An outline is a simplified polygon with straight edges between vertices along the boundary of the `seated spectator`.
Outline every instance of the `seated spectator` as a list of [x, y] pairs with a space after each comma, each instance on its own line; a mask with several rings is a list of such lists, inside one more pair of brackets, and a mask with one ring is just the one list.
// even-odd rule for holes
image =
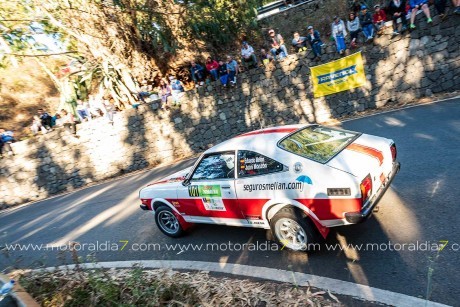
[[257, 67], [257, 60], [253, 47], [249, 45], [246, 41], [243, 41], [242, 46], [241, 52], [242, 58], [242, 62], [245, 69], [248, 69]]
[[428, 5], [428, 0], [410, 0], [409, 4], [410, 4], [411, 11], [410, 20], [410, 29], [414, 29], [416, 28], [415, 24], [414, 24], [417, 12], [421, 9], [422, 9], [427, 19], [428, 24], [432, 23], [432, 20], [430, 15], [430, 11]]
[[380, 4], [379, 6], [378, 4], [374, 6], [375, 11], [373, 15], [373, 23], [376, 29], [378, 34], [382, 34], [381, 33], [385, 25], [386, 19], [386, 14], [384, 10], [380, 8]]
[[228, 76], [227, 79], [227, 84], [230, 84], [231, 86], [235, 86], [236, 82], [236, 77], [238, 73], [238, 63], [234, 60], [232, 56], [228, 55], [230, 56], [227, 56], [227, 64], [226, 64]]
[[295, 32], [293, 36], [294, 36], [292, 40], [292, 45], [295, 49], [296, 53], [297, 52], [307, 51], [307, 46], [306, 48], [307, 41], [306, 37], [300, 36], [298, 32]]
[[260, 57], [263, 64], [263, 65], [267, 65], [273, 60], [273, 56], [264, 49], [261, 49], [261, 53]]
[[34, 135], [35, 135], [40, 131], [44, 134], [45, 134], [49, 131], [44, 127], [42, 126], [41, 121], [38, 115], [34, 115], [33, 118], [33, 120], [30, 128], [33, 134]]
[[270, 29], [269, 31], [271, 47], [271, 52], [274, 58], [280, 60], [286, 57], [288, 54], [286, 46], [285, 46], [283, 37], [279, 34], [276, 34], [274, 30]]
[[340, 55], [343, 55], [346, 49], [345, 40], [346, 35], [347, 37], [347, 33], [344, 22], [336, 16], [332, 19], [334, 20], [332, 24], [332, 36], [334, 39], [336, 43], [337, 51]]
[[322, 54], [321, 48], [323, 44], [320, 38], [320, 33], [316, 30], [311, 25], [307, 27], [308, 33], [306, 39], [309, 43], [312, 48], [314, 56], [314, 58], [313, 59], [318, 61], [321, 60], [321, 52]]
[[218, 69], [219, 65], [217, 61], [216, 60], [212, 60], [211, 57], [208, 57], [206, 62], [205, 65], [207, 70], [210, 74], [215, 82], [218, 78]]
[[[170, 82], [171, 92], [172, 97], [175, 104], [180, 104], [180, 99], [182, 98], [184, 91], [184, 87], [183, 83], [179, 80], [177, 80], [175, 76], [170, 76], [169, 78]], [[216, 69], [216, 71], [216, 76], [218, 73]]]
[[138, 95], [139, 99], [143, 102], [147, 102], [144, 99], [148, 97], [150, 94], [150, 89], [147, 80], [144, 79], [140, 88]]
[[93, 117], [98, 117], [103, 116], [103, 111], [102, 113], [103, 107], [103, 105], [101, 100], [96, 98], [94, 95], [89, 95], [88, 98], [88, 111], [90, 112], [90, 116]]
[[171, 93], [172, 91], [170, 86], [165, 79], [161, 79], [160, 84], [160, 93], [162, 104], [161, 108], [164, 109], [169, 109], [168, 100], [168, 96], [169, 98], [172, 94]]
[[219, 72], [220, 80], [221, 84], [225, 87], [227, 84], [228, 78], [228, 74], [227, 65], [225, 62], [221, 61], [219, 61]]
[[62, 109], [60, 113], [61, 117], [61, 121], [62, 125], [63, 126], [69, 130], [75, 135], [76, 133], [76, 125], [75, 120], [73, 114], [70, 113], [64, 109]]
[[368, 10], [366, 5], [362, 5], [361, 10], [361, 14], [360, 12], [359, 18], [361, 25], [362, 30], [366, 38], [366, 43], [374, 38], [374, 29], [373, 20], [371, 14]]
[[81, 99], [77, 99], [77, 104], [76, 108], [77, 114], [80, 120], [80, 122], [86, 121], [91, 119], [91, 116], [89, 110], [88, 104], [84, 104], [82, 100]]
[[40, 119], [41, 124], [44, 128], [48, 130], [52, 127], [51, 122], [51, 116], [41, 108], [39, 109], [38, 110], [38, 115]]
[[400, 17], [402, 26], [401, 28], [401, 32], [403, 32], [407, 29], [406, 8], [406, 0], [391, 0], [388, 6], [388, 10], [390, 15], [392, 16], [393, 28], [393, 32], [394, 36], [399, 34], [397, 21]]
[[11, 143], [15, 142], [14, 135], [12, 131], [7, 131], [3, 128], [0, 128], [0, 157], [4, 157], [3, 156], [6, 150], [7, 151], [9, 156], [14, 155], [14, 153], [12, 149]]
[[351, 48], [356, 48], [357, 46], [358, 36], [361, 31], [360, 23], [359, 19], [354, 12], [350, 12], [349, 16], [349, 20], [347, 22], [347, 28], [350, 33], [350, 42]]
[[199, 84], [200, 85], [203, 85], [204, 83], [205, 76], [204, 74], [204, 70], [202, 66], [198, 64], [197, 65], [195, 61], [192, 61], [190, 70], [192, 78], [196, 85], [197, 88]]

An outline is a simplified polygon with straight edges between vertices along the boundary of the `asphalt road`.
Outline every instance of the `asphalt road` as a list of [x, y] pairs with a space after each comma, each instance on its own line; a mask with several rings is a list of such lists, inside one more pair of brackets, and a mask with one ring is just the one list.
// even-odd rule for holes
[[[396, 142], [402, 169], [381, 202], [379, 211], [364, 224], [334, 228], [327, 239], [328, 244], [360, 244], [375, 243], [381, 250], [358, 250], [354, 249], [329, 251], [324, 247], [319, 251], [307, 253], [278, 250], [268, 241], [266, 231], [222, 226], [198, 225], [185, 237], [176, 240], [164, 236], [155, 226], [152, 213], [139, 210], [138, 191], [142, 186], [191, 164], [193, 160], [181, 162], [173, 166], [161, 167], [16, 209], [0, 213], [0, 242], [12, 244], [66, 244], [70, 241], [78, 241], [85, 250], [77, 253], [84, 260], [108, 261], [165, 259], [172, 260], [193, 260], [243, 264], [291, 270], [354, 282], [422, 298], [428, 296], [432, 301], [459, 306], [460, 299], [459, 274], [460, 252], [460, 216], [456, 211], [458, 207], [460, 175], [460, 99], [401, 110], [342, 123], [343, 128], [391, 138]], [[72, 262], [72, 255], [68, 252], [60, 252], [56, 250], [33, 251], [30, 246], [28, 251], [3, 251], [0, 257], [0, 268], [52, 266]], [[227, 250], [193, 250], [188, 244], [216, 243]], [[442, 240], [449, 241], [442, 251], [436, 251]], [[181, 252], [176, 243], [184, 244], [189, 250]], [[149, 251], [132, 250], [148, 247], [142, 243], [151, 244]], [[253, 243], [244, 249], [238, 244]], [[171, 244], [176, 250], [167, 250], [167, 244]], [[95, 244], [99, 244], [99, 250], [94, 252]], [[258, 243], [260, 250], [253, 250]]]

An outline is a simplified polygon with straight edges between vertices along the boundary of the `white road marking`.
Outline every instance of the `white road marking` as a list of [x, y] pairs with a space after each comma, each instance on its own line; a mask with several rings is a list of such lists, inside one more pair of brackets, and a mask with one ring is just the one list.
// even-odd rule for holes
[[[139, 265], [145, 268], [163, 268], [206, 271], [236, 275], [236, 277], [250, 277], [263, 279], [280, 282], [294, 283], [298, 286], [310, 286], [331, 291], [332, 293], [350, 296], [363, 300], [381, 303], [401, 307], [411, 307], [415, 306], [436, 307], [442, 307], [449, 306], [443, 304], [430, 301], [411, 296], [350, 282], [319, 276], [297, 272], [283, 270], [263, 267], [226, 263], [173, 260], [140, 260], [138, 261], [124, 261], [110, 262], [90, 263], [80, 264], [79, 266], [85, 269], [104, 268], [129, 268], [135, 265]], [[51, 271], [58, 269], [73, 269], [76, 265], [68, 265], [66, 266], [45, 268], [44, 270]]]

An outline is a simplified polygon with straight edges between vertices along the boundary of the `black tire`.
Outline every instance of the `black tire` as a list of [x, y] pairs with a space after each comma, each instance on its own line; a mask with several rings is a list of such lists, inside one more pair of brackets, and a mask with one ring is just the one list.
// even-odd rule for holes
[[155, 210], [155, 221], [157, 226], [162, 233], [170, 237], [177, 238], [182, 236], [185, 232], [180, 224], [179, 220], [177, 218], [174, 214], [171, 208], [163, 205], [159, 207]]
[[297, 251], [307, 251], [312, 248], [308, 245], [314, 244], [320, 241], [320, 236], [316, 227], [307, 215], [299, 209], [287, 206], [277, 212], [274, 217], [270, 221], [270, 226], [273, 237], [277, 240], [279, 244], [285, 248]]

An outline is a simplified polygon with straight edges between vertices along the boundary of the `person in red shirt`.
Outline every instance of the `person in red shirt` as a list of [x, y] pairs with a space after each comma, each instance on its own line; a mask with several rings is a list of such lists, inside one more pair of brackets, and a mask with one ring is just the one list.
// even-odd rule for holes
[[376, 5], [374, 6], [375, 12], [373, 15], [373, 23], [376, 28], [378, 34], [380, 34], [382, 31], [385, 25], [386, 19], [386, 14], [384, 10], [380, 8], [380, 5]]
[[219, 64], [216, 60], [212, 60], [212, 58], [210, 57], [208, 57], [206, 63], [206, 68], [207, 70], [211, 75], [214, 81], [218, 80], [218, 74]]

